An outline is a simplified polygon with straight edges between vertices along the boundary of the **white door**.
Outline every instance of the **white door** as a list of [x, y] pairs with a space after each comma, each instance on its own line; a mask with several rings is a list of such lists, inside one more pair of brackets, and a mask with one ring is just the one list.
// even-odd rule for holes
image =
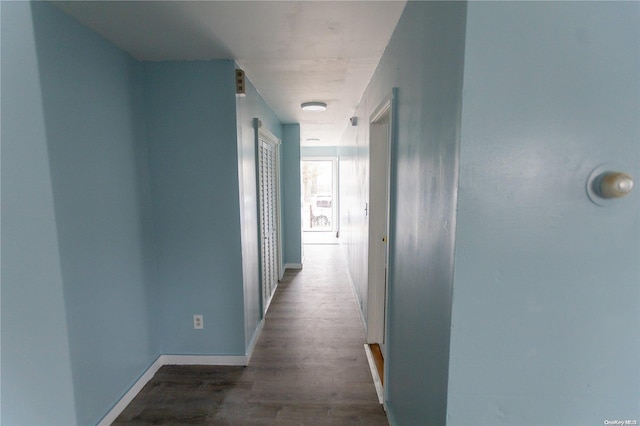
[[279, 166], [278, 149], [279, 139], [267, 132], [259, 128], [258, 133], [259, 197], [261, 256], [261, 266], [262, 298], [263, 314], [265, 314], [277, 286], [280, 274], [280, 248], [279, 225]]
[[386, 356], [386, 322], [389, 232], [389, 213], [390, 161], [392, 102], [394, 98], [390, 97], [375, 111], [370, 120], [370, 172], [368, 218], [369, 230], [368, 273], [367, 343], [379, 343], [383, 356]]

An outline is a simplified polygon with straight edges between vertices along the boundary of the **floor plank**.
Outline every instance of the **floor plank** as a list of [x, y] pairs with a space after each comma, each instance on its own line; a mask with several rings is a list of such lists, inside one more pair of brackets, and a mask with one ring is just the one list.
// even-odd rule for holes
[[259, 425], [388, 425], [384, 411], [378, 400], [363, 347], [365, 339], [355, 300], [351, 290], [340, 246], [324, 245], [305, 245], [305, 262], [303, 271], [288, 271], [276, 291], [249, 365], [245, 367], [215, 366], [163, 366], [113, 424], [120, 425], [176, 424]]

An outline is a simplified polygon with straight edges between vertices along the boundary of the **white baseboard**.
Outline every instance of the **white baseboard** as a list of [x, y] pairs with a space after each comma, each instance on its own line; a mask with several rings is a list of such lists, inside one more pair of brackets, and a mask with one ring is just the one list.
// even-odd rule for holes
[[272, 293], [270, 298], [266, 301], [266, 303], [264, 307], [264, 316], [267, 313], [270, 305], [277, 290], [279, 283], [282, 279], [282, 277], [281, 277], [273, 290], [273, 293]]
[[300, 270], [304, 268], [303, 267], [302, 263], [288, 263], [284, 265], [285, 270], [288, 269]]
[[233, 356], [198, 355], [162, 355], [163, 363], [162, 365], [213, 365], [236, 366], [242, 366], [247, 365], [247, 355]]
[[112, 424], [143, 388], [153, 377], [160, 368], [165, 365], [214, 365], [237, 366], [246, 366], [253, 351], [257, 337], [262, 329], [262, 321], [257, 330], [247, 355], [241, 356], [224, 356], [202, 355], [160, 355], [156, 360], [141, 376], [134, 384], [113, 407], [99, 422], [97, 426], [108, 426]]
[[162, 356], [159, 356], [156, 360], [142, 375], [126, 393], [102, 419], [98, 424], [98, 426], [110, 426], [122, 412], [149, 381], [160, 368], [162, 365]]
[[354, 297], [354, 302], [356, 305], [357, 311], [359, 315], [365, 336], [367, 336], [367, 323], [365, 319], [364, 312], [362, 311], [360, 298], [355, 286], [353, 279], [350, 272], [347, 267], [347, 273], [351, 290]]
[[248, 364], [255, 348], [255, 346], [260, 335], [261, 334], [264, 323], [264, 319], [259, 322], [259, 323], [249, 344], [248, 347], [246, 355], [246, 362], [248, 366]]
[[368, 344], [364, 344], [364, 347], [369, 365], [374, 383], [374, 384], [378, 398], [380, 404], [384, 404], [383, 388], [381, 380], [378, 373], [377, 367], [370, 348]]

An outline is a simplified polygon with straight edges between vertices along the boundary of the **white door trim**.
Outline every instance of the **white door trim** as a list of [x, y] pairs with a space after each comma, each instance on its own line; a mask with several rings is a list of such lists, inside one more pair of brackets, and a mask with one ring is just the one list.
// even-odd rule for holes
[[[305, 156], [300, 159], [301, 167], [303, 162], [322, 161], [330, 161], [332, 164], [332, 222], [331, 229], [327, 232], [338, 232], [339, 230], [339, 188], [339, 160], [337, 156], [320, 156], [316, 157], [310, 156]], [[302, 217], [303, 224], [306, 217]], [[304, 197], [302, 193], [300, 197]], [[303, 184], [301, 183], [301, 188]]]
[[[268, 130], [262, 127], [260, 119], [254, 118], [254, 123], [256, 131], [256, 163], [258, 204], [258, 226], [260, 245], [260, 286], [261, 314], [263, 318], [266, 313], [278, 282], [282, 277], [284, 273], [282, 266], [282, 242], [281, 209], [280, 158], [280, 154], [279, 150], [280, 140]], [[262, 147], [266, 145], [274, 149], [275, 164], [273, 166], [273, 172], [275, 175], [275, 218], [274, 222], [276, 237], [275, 258], [270, 261], [275, 261], [275, 265], [270, 265], [275, 271], [275, 282], [276, 283], [266, 282], [265, 277], [264, 232], [263, 234], [263, 213], [262, 172], [261, 164], [262, 160]], [[273, 280], [272, 275], [268, 280]]]
[[[393, 238], [390, 227], [391, 207], [392, 148], [394, 141], [394, 106], [396, 89], [380, 103], [371, 115], [369, 120], [370, 162], [369, 193], [368, 268], [367, 319], [367, 343], [379, 343], [386, 359], [386, 323], [388, 311], [388, 281], [389, 273], [388, 266], [390, 251], [390, 238]], [[378, 147], [372, 147], [372, 144], [383, 144]]]

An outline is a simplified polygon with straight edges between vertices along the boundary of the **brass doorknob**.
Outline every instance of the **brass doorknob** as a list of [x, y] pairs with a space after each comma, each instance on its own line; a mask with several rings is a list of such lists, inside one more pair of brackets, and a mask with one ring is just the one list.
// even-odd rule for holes
[[594, 181], [595, 187], [594, 189], [599, 196], [606, 199], [619, 198], [626, 196], [632, 191], [634, 184], [633, 178], [629, 174], [621, 172], [605, 172]]

